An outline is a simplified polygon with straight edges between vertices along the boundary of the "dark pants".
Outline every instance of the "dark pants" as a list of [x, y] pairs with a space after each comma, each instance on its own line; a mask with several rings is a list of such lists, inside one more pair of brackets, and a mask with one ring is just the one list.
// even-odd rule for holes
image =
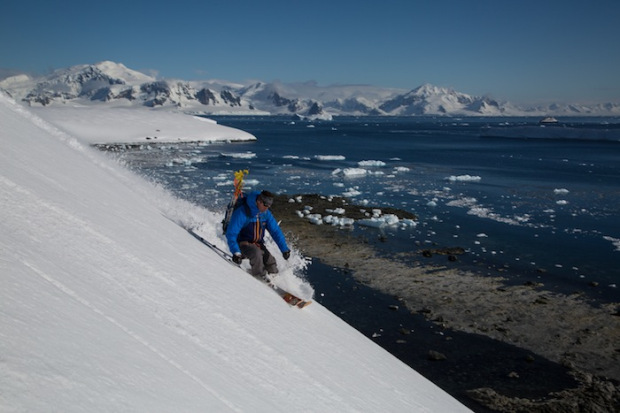
[[266, 273], [277, 273], [278, 270], [275, 258], [271, 254], [265, 247], [245, 242], [241, 242], [239, 246], [244, 257], [250, 260], [251, 268], [251, 274], [256, 277], [261, 277], [266, 275]]

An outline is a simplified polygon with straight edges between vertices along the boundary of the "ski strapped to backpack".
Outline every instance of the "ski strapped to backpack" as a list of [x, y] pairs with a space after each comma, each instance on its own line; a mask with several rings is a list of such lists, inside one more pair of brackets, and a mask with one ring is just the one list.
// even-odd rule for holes
[[230, 202], [227, 207], [224, 218], [222, 222], [223, 233], [226, 233], [226, 231], [233, 213], [236, 209], [242, 205], [245, 205], [247, 208], [246, 198], [243, 192], [243, 188], [244, 180], [245, 176], [249, 174], [249, 170], [245, 169], [234, 172], [234, 192]]

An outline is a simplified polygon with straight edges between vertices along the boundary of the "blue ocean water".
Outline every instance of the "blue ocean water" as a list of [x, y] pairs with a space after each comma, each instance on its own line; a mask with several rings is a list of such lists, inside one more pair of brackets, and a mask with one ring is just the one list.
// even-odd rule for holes
[[[324, 122], [309, 122], [280, 117], [215, 117], [218, 123], [245, 130], [256, 135], [259, 141], [242, 143], [146, 145], [122, 152], [121, 157], [128, 165], [165, 186], [177, 195], [209, 208], [224, 208], [230, 197], [232, 172], [243, 168], [250, 171], [246, 187], [290, 194], [318, 193], [325, 195], [348, 195], [354, 202], [373, 207], [397, 207], [414, 213], [420, 218], [414, 229], [354, 227], [388, 256], [403, 251], [416, 251], [426, 248], [461, 246], [468, 252], [459, 258], [459, 264], [482, 274], [505, 276], [509, 283], [540, 282], [547, 288], [568, 293], [581, 292], [593, 299], [604, 301], [620, 301], [620, 268], [620, 141], [580, 139], [539, 139], [503, 138], [484, 137], [487, 127], [520, 128], [537, 126], [537, 119], [346, 117]], [[575, 128], [620, 132], [620, 119], [560, 119], [563, 124]], [[445, 257], [432, 257], [428, 262], [445, 264]]]

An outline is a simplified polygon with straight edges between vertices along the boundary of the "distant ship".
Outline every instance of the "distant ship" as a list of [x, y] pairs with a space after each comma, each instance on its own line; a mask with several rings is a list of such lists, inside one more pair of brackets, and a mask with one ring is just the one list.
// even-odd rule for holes
[[552, 117], [545, 117], [539, 121], [539, 124], [557, 124], [558, 122], [558, 120], [556, 118]]

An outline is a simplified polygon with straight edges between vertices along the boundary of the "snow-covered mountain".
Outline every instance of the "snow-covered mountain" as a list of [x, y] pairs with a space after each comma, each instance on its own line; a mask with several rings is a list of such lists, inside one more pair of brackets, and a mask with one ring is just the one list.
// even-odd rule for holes
[[545, 115], [564, 116], [620, 116], [620, 103], [605, 103], [589, 105], [554, 104], [546, 106], [521, 107], [487, 97], [472, 96], [447, 88], [426, 84], [409, 91], [376, 87], [365, 85], [335, 85], [322, 87], [313, 82], [284, 84], [280, 82], [243, 84], [223, 81], [188, 81], [167, 79], [159, 80], [128, 68], [121, 64], [107, 61], [91, 65], [81, 65], [59, 70], [48, 76], [34, 79], [24, 75], [12, 76], [0, 82], [0, 88], [4, 89], [17, 99], [32, 105], [48, 106], [53, 104], [77, 101], [81, 102], [180, 108], [186, 111], [209, 114], [297, 115], [311, 118], [330, 119], [333, 115], [444, 116], [541, 116]]
[[506, 108], [496, 101], [488, 98], [473, 97], [450, 89], [434, 86], [429, 84], [425, 84], [407, 93], [395, 97], [386, 101], [379, 106], [379, 109], [385, 113], [393, 115], [443, 115], [460, 114], [493, 115], [504, 115]]

